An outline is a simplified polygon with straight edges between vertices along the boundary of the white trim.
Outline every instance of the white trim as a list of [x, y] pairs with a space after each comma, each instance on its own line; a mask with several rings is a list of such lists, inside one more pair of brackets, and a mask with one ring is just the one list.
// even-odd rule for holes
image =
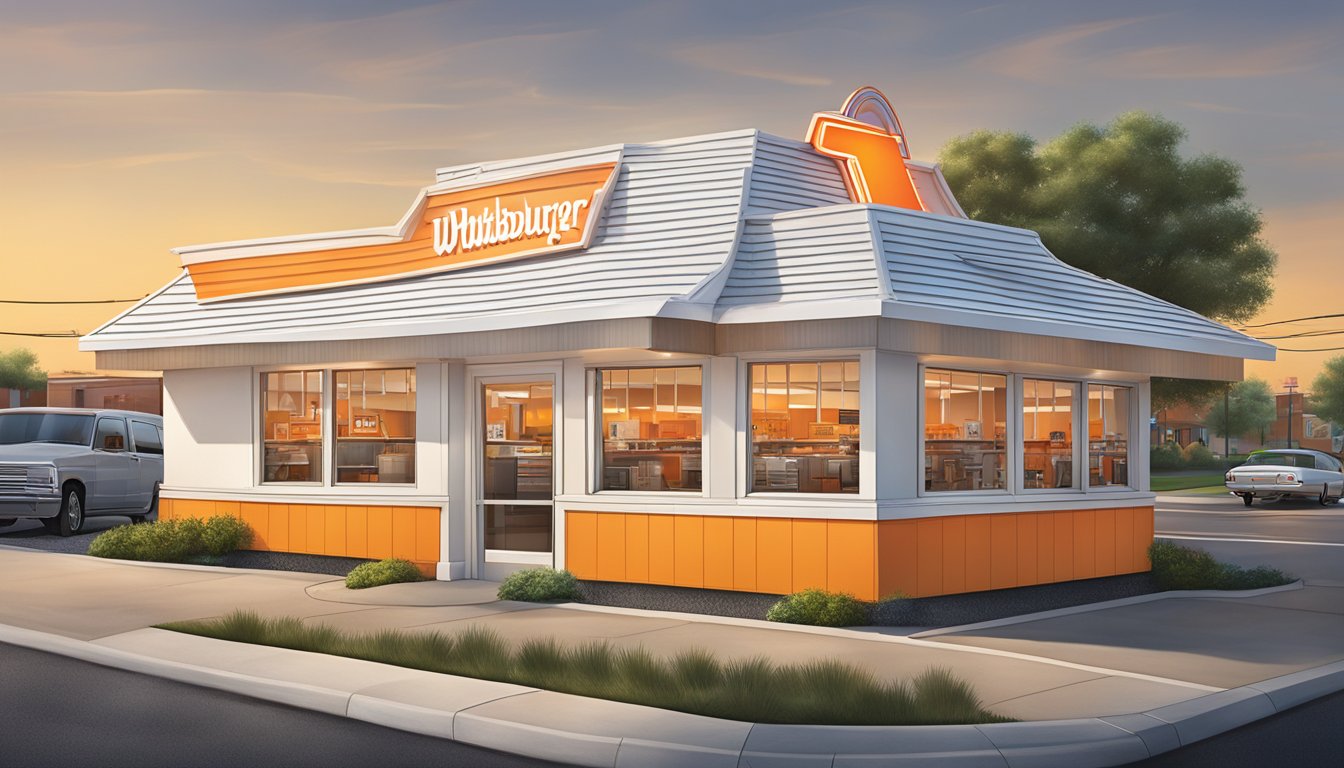
[[484, 551], [484, 563], [524, 564], [528, 565], [551, 566], [554, 560], [553, 552], [538, 552], [507, 550], [488, 550]]
[[267, 492], [261, 489], [246, 489], [242, 490], [163, 486], [160, 490], [160, 497], [166, 499], [202, 500], [297, 504], [349, 504], [360, 502], [368, 505], [405, 506], [443, 506], [450, 502], [450, 497], [442, 495], [385, 494], [381, 492], [341, 493], [332, 488], [325, 488], [321, 494], [296, 493], [292, 492], [295, 487], [312, 487], [306, 486], [268, 484], [265, 488], [276, 488], [276, 492]]

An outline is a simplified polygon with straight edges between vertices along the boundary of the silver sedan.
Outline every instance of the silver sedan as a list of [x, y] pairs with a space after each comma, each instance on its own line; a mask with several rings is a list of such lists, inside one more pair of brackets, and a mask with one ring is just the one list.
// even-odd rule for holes
[[1339, 459], [1320, 451], [1302, 449], [1261, 450], [1251, 454], [1245, 463], [1230, 470], [1225, 477], [1225, 484], [1229, 492], [1241, 498], [1248, 508], [1255, 499], [1271, 501], [1289, 497], [1314, 499], [1323, 505], [1332, 505], [1344, 498], [1344, 468]]

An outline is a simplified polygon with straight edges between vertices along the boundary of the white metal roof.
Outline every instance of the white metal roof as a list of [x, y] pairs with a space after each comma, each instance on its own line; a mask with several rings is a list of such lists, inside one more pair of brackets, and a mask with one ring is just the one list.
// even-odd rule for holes
[[[768, 322], [838, 317], [878, 316], [1257, 359], [1273, 359], [1273, 348], [1184, 309], [1066, 265], [1048, 252], [1034, 232], [967, 220], [935, 165], [909, 164], [920, 197], [933, 213], [850, 203], [837, 166], [802, 142], [747, 130], [647, 144], [619, 145], [537, 157], [438, 169], [435, 192], [619, 156], [622, 168], [589, 249], [375, 283], [201, 304], [185, 272], [149, 298], [80, 340], [82, 350], [107, 350], [235, 343], [377, 338], [515, 328], [584, 320], [668, 316], [727, 323]], [[286, 249], [325, 248], [389, 235], [393, 227], [180, 248], [183, 259], [243, 256]]]

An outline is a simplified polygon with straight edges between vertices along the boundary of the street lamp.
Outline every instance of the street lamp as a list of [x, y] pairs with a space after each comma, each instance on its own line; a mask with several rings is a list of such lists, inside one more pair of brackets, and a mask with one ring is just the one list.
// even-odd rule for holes
[[1287, 431], [1287, 448], [1292, 449], [1293, 423], [1293, 395], [1294, 391], [1298, 386], [1298, 381], [1297, 377], [1287, 377], [1283, 383], [1288, 392]]

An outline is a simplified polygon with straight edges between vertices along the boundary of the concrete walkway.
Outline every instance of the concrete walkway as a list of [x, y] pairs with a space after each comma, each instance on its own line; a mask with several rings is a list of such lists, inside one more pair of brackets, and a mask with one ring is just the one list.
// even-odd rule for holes
[[542, 605], [495, 601], [495, 584], [484, 582], [431, 582], [347, 591], [339, 579], [311, 574], [126, 563], [0, 547], [1, 624], [85, 640], [105, 640], [167, 621], [218, 616], [240, 608], [271, 616], [291, 616], [355, 631], [382, 629], [452, 632], [471, 626], [489, 627], [512, 641], [548, 637], [571, 643], [602, 641], [668, 654], [699, 647], [728, 659], [763, 655], [782, 663], [828, 658], [857, 663], [882, 678], [907, 679], [931, 666], [947, 667], [972, 683], [986, 705], [998, 713], [1022, 720], [1047, 720], [1127, 714], [1182, 702], [1214, 692], [1344, 659], [1344, 589], [1313, 587], [1249, 598], [1196, 598], [1153, 600], [1005, 625], [910, 636], [884, 630], [828, 630], [713, 617], [569, 605]]

